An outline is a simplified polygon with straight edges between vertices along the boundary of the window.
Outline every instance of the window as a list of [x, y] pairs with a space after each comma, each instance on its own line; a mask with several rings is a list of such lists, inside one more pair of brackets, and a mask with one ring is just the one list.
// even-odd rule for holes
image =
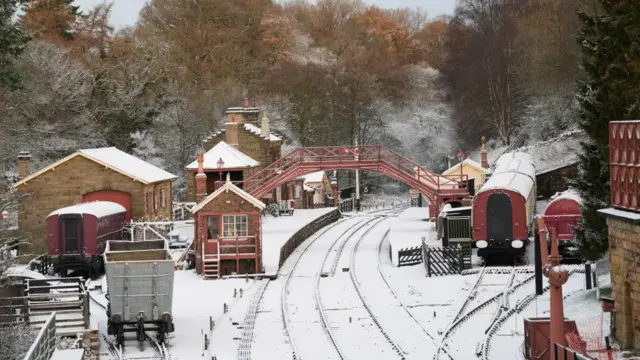
[[153, 195], [152, 193], [148, 193], [146, 194], [147, 200], [147, 213], [148, 215], [152, 215], [153, 213]]
[[154, 209], [156, 209], [157, 211], [159, 203], [158, 198], [158, 193], [154, 191], [153, 195], [154, 199]]
[[247, 215], [229, 215], [227, 216], [223, 216], [223, 238], [245, 237], [248, 236], [248, 222]]
[[217, 239], [219, 236], [219, 220], [218, 216], [208, 217], [207, 221], [208, 239]]
[[161, 189], [161, 207], [164, 208], [166, 207], [166, 197], [165, 190], [163, 189]]

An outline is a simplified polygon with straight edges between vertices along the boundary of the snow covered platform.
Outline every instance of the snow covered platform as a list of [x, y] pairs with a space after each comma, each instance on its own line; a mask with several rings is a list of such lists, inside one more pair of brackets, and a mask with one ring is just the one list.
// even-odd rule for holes
[[299, 230], [310, 223], [335, 209], [336, 208], [323, 208], [319, 209], [300, 209], [295, 211], [293, 216], [288, 216], [274, 217], [268, 216], [263, 218], [262, 231], [262, 260], [266, 275], [276, 275], [278, 270], [280, 259], [280, 250], [285, 243]]
[[390, 226], [389, 241], [391, 248], [391, 259], [394, 266], [398, 266], [398, 251], [402, 249], [421, 246], [423, 237], [429, 242], [437, 243], [437, 234], [435, 226], [435, 222], [428, 221], [429, 217], [429, 212], [427, 207], [413, 207], [405, 210], [398, 216]]

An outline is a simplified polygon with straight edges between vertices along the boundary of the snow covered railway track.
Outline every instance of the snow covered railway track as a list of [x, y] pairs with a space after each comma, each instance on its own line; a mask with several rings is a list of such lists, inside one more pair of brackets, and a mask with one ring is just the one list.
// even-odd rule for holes
[[[505, 285], [504, 290], [483, 301], [467, 312], [465, 311], [475, 300], [479, 286], [483, 286], [483, 282], [487, 275], [486, 270], [481, 272], [474, 286], [465, 300], [461, 308], [444, 334], [439, 347], [434, 357], [435, 360], [439, 360], [442, 352], [446, 353], [450, 359], [459, 358], [446, 349], [457, 331], [460, 331], [472, 318], [477, 317], [487, 318], [487, 325], [479, 324], [474, 324], [472, 331], [473, 335], [477, 333], [479, 328], [485, 327], [487, 333], [494, 322], [497, 323], [502, 310], [496, 309], [488, 313], [479, 313], [491, 305], [499, 307], [505, 303], [499, 304], [497, 300], [506, 299], [516, 291], [529, 283], [534, 279], [534, 275], [529, 276], [513, 285], [516, 275], [522, 276], [529, 273], [526, 268], [510, 268], [510, 272]], [[479, 356], [482, 351], [482, 347], [477, 347], [475, 353]], [[498, 274], [506, 275], [502, 269]]]
[[[125, 354], [125, 345], [117, 345], [110, 339], [108, 335], [101, 333], [102, 338], [108, 346], [108, 350], [112, 358], [118, 360], [132, 360], [149, 359], [172, 360], [171, 353], [164, 343], [160, 344], [154, 339], [145, 333], [145, 340], [154, 347], [155, 356], [149, 356], [145, 354], [136, 354], [132, 356]], [[104, 310], [107, 311], [107, 306], [99, 301], [89, 291], [89, 297], [91, 301]]]
[[362, 242], [365, 238], [380, 222], [385, 221], [384, 220], [378, 221], [362, 234], [356, 243], [351, 254], [350, 261], [350, 277], [357, 293], [364, 307], [378, 329], [385, 338], [391, 347], [398, 355], [401, 359], [405, 360], [405, 352], [394, 342], [383, 328], [378, 318], [374, 314], [368, 304], [368, 302], [364, 296], [360, 286], [360, 282], [357, 277], [356, 270], [356, 254]]
[[243, 322], [244, 326], [237, 354], [237, 360], [251, 360], [251, 348], [253, 340], [254, 330], [258, 309], [263, 296], [269, 283], [269, 280], [263, 280], [263, 282], [251, 301]]
[[[326, 322], [322, 308], [317, 306], [317, 283], [307, 281], [310, 276], [319, 277], [326, 258], [335, 244], [339, 240], [339, 236], [333, 237], [334, 232], [343, 233], [356, 223], [362, 221], [356, 217], [357, 221], [350, 217], [338, 221], [322, 229], [311, 238], [301, 250], [300, 254], [292, 265], [282, 288], [281, 301], [281, 310], [285, 333], [285, 337], [291, 346], [293, 360], [306, 359], [302, 354], [305, 350], [311, 359], [315, 355], [322, 354], [326, 357], [333, 358], [328, 354], [334, 354], [343, 359], [342, 353], [335, 343]], [[303, 296], [302, 301], [296, 303], [295, 312], [290, 309], [289, 303], [293, 294], [300, 296], [301, 292]], [[318, 317], [317, 322], [304, 317], [310, 314], [314, 314]], [[303, 269], [299, 265], [303, 258], [308, 261]], [[315, 270], [313, 274], [301, 274], [306, 269]], [[305, 295], [315, 296], [316, 301], [312, 302]], [[320, 332], [314, 325], [318, 323], [322, 325]], [[299, 332], [295, 333], [295, 327], [303, 328]], [[304, 347], [298, 347], [298, 343], [308, 345]], [[315, 339], [312, 343], [307, 342], [309, 338]], [[323, 257], [319, 256], [322, 251], [326, 252]], [[319, 332], [317, 338], [313, 336], [315, 332]], [[291, 286], [295, 282], [297, 286]], [[320, 347], [309, 346], [311, 344]], [[298, 335], [300, 339], [293, 335]]]
[[[489, 360], [489, 357], [491, 349], [491, 344], [494, 336], [505, 322], [515, 315], [519, 314], [528, 307], [531, 302], [536, 299], [535, 293], [529, 293], [523, 297], [512, 307], [507, 307], [505, 312], [486, 330], [482, 348], [480, 349], [481, 353], [479, 357], [483, 360]], [[574, 268], [569, 271], [569, 275], [576, 273], [584, 273], [584, 269]], [[543, 288], [543, 294], [549, 290], [549, 284]]]

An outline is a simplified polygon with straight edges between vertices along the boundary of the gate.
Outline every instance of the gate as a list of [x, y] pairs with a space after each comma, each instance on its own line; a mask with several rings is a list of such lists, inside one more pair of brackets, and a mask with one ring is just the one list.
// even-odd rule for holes
[[424, 262], [426, 271], [428, 277], [461, 274], [462, 270], [471, 268], [471, 250], [470, 246], [464, 246], [460, 245], [445, 247], [429, 247], [423, 240], [422, 255], [425, 260]]
[[448, 216], [442, 218], [442, 230], [441, 235], [443, 246], [447, 247], [450, 242], [471, 242], [471, 216]]
[[418, 247], [404, 248], [398, 251], [398, 267], [405, 266], [415, 265], [420, 264], [423, 260], [423, 256], [421, 247], [417, 246]]

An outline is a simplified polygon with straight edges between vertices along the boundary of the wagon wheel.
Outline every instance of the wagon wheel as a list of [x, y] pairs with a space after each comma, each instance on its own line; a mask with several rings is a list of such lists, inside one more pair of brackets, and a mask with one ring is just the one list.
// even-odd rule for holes
[[117, 327], [116, 344], [119, 345], [123, 345], [124, 341], [124, 325], [122, 324], [118, 324]]
[[160, 324], [158, 332], [157, 337], [158, 342], [162, 344], [163, 343], [165, 342], [165, 336], [167, 325], [165, 322], [160, 323]]
[[137, 340], [140, 342], [144, 341], [144, 320], [142, 316], [139, 316], [137, 322]]

